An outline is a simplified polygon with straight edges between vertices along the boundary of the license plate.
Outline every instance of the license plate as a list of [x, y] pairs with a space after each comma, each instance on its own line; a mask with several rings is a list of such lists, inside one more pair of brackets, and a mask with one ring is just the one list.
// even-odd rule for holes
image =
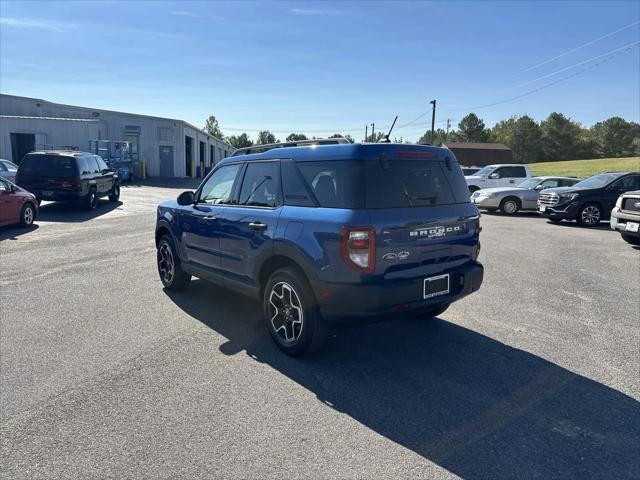
[[441, 275], [424, 279], [423, 290], [423, 299], [428, 299], [434, 297], [448, 294], [450, 289], [450, 275], [448, 274]]
[[41, 192], [43, 197], [49, 197], [53, 196], [53, 191], [43, 191]]
[[628, 231], [636, 233], [639, 231], [640, 224], [635, 222], [627, 222], [626, 225], [625, 230]]
[[544, 212], [546, 210], [546, 206], [543, 205], [539, 207], [539, 211], [542, 212]]

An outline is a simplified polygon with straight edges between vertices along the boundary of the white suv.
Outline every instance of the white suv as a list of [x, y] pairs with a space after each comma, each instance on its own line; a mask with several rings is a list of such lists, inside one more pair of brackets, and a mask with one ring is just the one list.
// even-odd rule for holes
[[530, 169], [527, 165], [519, 164], [498, 164], [484, 167], [471, 176], [464, 176], [471, 194], [477, 190], [494, 187], [510, 186], [514, 186], [520, 183], [526, 179], [532, 177]]

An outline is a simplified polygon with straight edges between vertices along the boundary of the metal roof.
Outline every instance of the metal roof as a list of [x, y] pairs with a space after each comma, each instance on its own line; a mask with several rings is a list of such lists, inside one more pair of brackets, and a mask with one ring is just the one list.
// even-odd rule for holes
[[63, 121], [86, 122], [100, 122], [100, 119], [78, 118], [49, 117], [35, 116], [20, 116], [4, 115], [0, 115], [0, 118], [15, 119], [25, 119], [48, 120]]

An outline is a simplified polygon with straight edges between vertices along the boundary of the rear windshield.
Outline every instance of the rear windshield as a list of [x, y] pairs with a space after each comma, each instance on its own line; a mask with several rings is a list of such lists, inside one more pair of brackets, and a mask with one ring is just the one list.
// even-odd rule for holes
[[[321, 206], [335, 208], [388, 208], [433, 206], [469, 202], [468, 189], [460, 168], [454, 163], [449, 164], [453, 167], [449, 170], [444, 162], [419, 160], [392, 160], [386, 161], [369, 160], [357, 161], [298, 162], [297, 166], [309, 189], [315, 196]], [[287, 194], [286, 176], [285, 179], [285, 202], [291, 204]]]
[[76, 163], [76, 159], [73, 157], [58, 155], [29, 154], [25, 156], [20, 164], [19, 169], [21, 175], [36, 175], [46, 177], [71, 177], [79, 175]]

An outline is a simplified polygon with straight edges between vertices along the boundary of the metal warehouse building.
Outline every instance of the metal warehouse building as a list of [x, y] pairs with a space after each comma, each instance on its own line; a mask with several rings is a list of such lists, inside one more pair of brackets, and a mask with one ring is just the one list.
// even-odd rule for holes
[[[91, 140], [111, 140], [117, 142], [131, 142], [130, 152], [144, 163], [146, 175], [164, 177], [190, 177], [203, 176], [205, 172], [222, 159], [230, 155], [234, 149], [231, 145], [182, 120], [59, 104], [39, 99], [0, 94], [0, 157], [18, 163], [26, 153], [38, 149], [68, 147], [87, 151]], [[142, 172], [134, 172], [139, 176]]]

